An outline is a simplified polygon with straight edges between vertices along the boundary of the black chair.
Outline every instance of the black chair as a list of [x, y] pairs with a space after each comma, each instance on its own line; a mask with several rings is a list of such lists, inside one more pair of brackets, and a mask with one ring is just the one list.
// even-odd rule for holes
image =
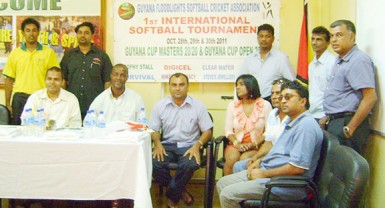
[[213, 166], [215, 167], [214, 172], [214, 177], [216, 174], [216, 167], [217, 167], [223, 170], [225, 162], [225, 158], [224, 155], [220, 158], [218, 160], [219, 154], [219, 152], [220, 144], [223, 143], [223, 154], [225, 149], [229, 143], [228, 139], [224, 136], [218, 136], [214, 141], [215, 145], [214, 156], [214, 162]]
[[9, 125], [11, 120], [11, 118], [10, 113], [7, 107], [1, 104], [0, 105], [0, 125]]
[[[203, 147], [201, 151], [201, 162], [200, 166], [201, 168], [205, 168], [205, 175], [204, 196], [204, 207], [207, 208], [211, 208], [212, 206], [213, 197], [215, 181], [215, 176], [213, 172], [213, 142], [213, 138], [211, 138]], [[175, 170], [179, 167], [177, 163], [169, 163], [167, 167], [171, 170]], [[162, 196], [163, 192], [163, 188], [159, 183], [159, 192]], [[209, 112], [209, 115], [212, 121], [213, 121], [212, 115]], [[213, 132], [213, 127], [212, 130]]]
[[[320, 159], [315, 174], [314, 181], [302, 176], [288, 176], [274, 177], [267, 183], [265, 192], [261, 200], [246, 200], [240, 203], [242, 207], [312, 207], [338, 208], [351, 207], [359, 207], [361, 197], [365, 190], [368, 183], [369, 175], [369, 164], [362, 156], [349, 147], [340, 145], [336, 137], [324, 131], [324, 138], [321, 151]], [[280, 187], [303, 188], [307, 189], [309, 193], [307, 199], [299, 201], [291, 201], [269, 200], [270, 192], [273, 187]]]

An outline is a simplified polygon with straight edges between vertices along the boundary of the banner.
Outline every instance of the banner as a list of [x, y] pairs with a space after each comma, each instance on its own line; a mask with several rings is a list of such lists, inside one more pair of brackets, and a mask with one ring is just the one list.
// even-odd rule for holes
[[266, 23], [271, 24], [275, 29], [275, 47], [279, 47], [279, 19], [280, 0], [244, 0], [236, 2], [228, 0], [201, 0], [191, 1], [183, 0], [179, 1], [165, 0], [134, 0], [130, 1], [122, 0], [116, 0], [114, 7], [114, 57], [115, 63], [124, 63], [129, 69], [129, 81], [138, 82], [168, 82], [169, 76], [174, 73], [179, 72], [187, 74], [191, 82], [231, 82], [235, 81], [239, 68], [243, 65], [246, 56], [257, 51], [257, 29], [259, 25]]

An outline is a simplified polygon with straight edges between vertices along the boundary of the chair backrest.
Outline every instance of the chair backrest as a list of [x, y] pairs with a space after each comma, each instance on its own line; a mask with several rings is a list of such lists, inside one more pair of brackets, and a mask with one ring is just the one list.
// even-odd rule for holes
[[0, 125], [6, 125], [10, 124], [10, 113], [7, 107], [1, 104], [0, 105]]
[[326, 154], [320, 162], [316, 172], [315, 179], [318, 189], [318, 197], [322, 208], [323, 207], [333, 208], [352, 207], [358, 207], [360, 203], [360, 199], [364, 192], [368, 183], [369, 175], [369, 164], [364, 158], [355, 151], [349, 147], [341, 145], [339, 145], [338, 139], [334, 136], [324, 131], [324, 140], [327, 144], [327, 148], [326, 151], [320, 154]]

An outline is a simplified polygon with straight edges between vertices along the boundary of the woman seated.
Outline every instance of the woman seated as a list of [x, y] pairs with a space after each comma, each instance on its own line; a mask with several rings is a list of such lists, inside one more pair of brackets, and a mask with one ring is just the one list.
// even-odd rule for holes
[[229, 141], [229, 144], [226, 148], [224, 153], [225, 161], [224, 170], [224, 175], [232, 174], [233, 166], [235, 162], [252, 157], [258, 150], [257, 146], [263, 142], [263, 134], [268, 116], [272, 108], [269, 102], [263, 99], [260, 92], [258, 83], [254, 76], [247, 74], [238, 77], [235, 84], [236, 88], [236, 92], [238, 99], [230, 103], [227, 108], [225, 126], [225, 135]]

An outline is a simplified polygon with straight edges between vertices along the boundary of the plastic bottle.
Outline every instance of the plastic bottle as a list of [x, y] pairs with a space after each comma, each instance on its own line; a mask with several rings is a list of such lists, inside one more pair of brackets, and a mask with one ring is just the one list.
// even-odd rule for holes
[[93, 111], [92, 110], [88, 110], [86, 115], [83, 121], [83, 126], [86, 139], [87, 138], [91, 137], [92, 129], [94, 125], [93, 119], [92, 116]]
[[24, 129], [24, 134], [28, 136], [33, 136], [34, 132], [34, 118], [31, 107], [25, 110], [25, 112], [23, 120], [23, 126], [26, 126], [22, 129]]
[[97, 123], [97, 127], [100, 128], [105, 128], [106, 126], [105, 118], [104, 116], [104, 112], [102, 111], [100, 111], [98, 116]]
[[42, 136], [43, 132], [44, 132], [46, 120], [44, 116], [44, 109], [38, 109], [34, 120], [35, 128], [34, 126], [34, 131], [36, 136]]
[[137, 119], [137, 123], [141, 123], [142, 124], [147, 125], [147, 120], [145, 110], [143, 107], [139, 110], [141, 111], [138, 113]]

